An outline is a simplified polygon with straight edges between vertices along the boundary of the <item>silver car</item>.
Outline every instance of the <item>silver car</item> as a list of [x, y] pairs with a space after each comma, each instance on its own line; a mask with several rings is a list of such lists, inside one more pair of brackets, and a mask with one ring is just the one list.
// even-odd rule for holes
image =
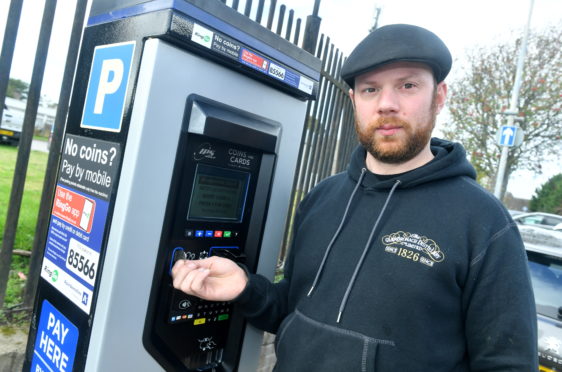
[[518, 224], [518, 227], [524, 242], [527, 243], [562, 249], [562, 216], [554, 214], [539, 212], [535, 212], [531, 213], [526, 213], [513, 216], [513, 220]]
[[538, 325], [538, 343], [540, 372], [557, 372], [562, 371], [562, 250], [555, 248], [550, 248], [538, 245], [526, 244], [529, 269], [533, 286], [537, 311]]

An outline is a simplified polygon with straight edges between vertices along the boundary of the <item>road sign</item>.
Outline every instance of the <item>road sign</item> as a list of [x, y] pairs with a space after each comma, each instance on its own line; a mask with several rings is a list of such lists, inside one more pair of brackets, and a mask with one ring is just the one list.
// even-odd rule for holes
[[508, 147], [514, 146], [516, 137], [517, 131], [518, 128], [514, 126], [509, 126], [505, 125], [507, 126], [502, 126], [500, 129], [500, 134], [498, 140], [498, 144], [502, 146], [510, 146]]
[[135, 44], [135, 42], [127, 42], [100, 46], [95, 48], [85, 101], [81, 127], [106, 131], [119, 132], [121, 128], [122, 119], [131, 66]]

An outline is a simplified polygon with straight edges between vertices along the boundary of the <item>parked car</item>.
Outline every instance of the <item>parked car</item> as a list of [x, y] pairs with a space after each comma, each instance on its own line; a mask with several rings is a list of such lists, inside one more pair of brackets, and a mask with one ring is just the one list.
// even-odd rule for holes
[[531, 212], [529, 213], [524, 213], [513, 216], [514, 221], [519, 224], [526, 225], [532, 225], [538, 227], [549, 229], [553, 229], [557, 226], [562, 224], [562, 216], [559, 215], [541, 212]]
[[512, 217], [515, 216], [526, 213], [527, 212], [516, 210], [508, 210], [508, 211]]
[[535, 296], [538, 324], [538, 343], [540, 372], [562, 372], [562, 250], [555, 248], [546, 247], [541, 245], [526, 244], [529, 269]]
[[562, 249], [562, 216], [554, 214], [539, 212], [532, 212], [513, 216], [514, 220], [517, 224], [523, 240], [526, 243], [535, 244]]
[[17, 144], [21, 135], [23, 124], [23, 115], [10, 110], [5, 103], [2, 115], [2, 119], [0, 123], [0, 142], [12, 144]]

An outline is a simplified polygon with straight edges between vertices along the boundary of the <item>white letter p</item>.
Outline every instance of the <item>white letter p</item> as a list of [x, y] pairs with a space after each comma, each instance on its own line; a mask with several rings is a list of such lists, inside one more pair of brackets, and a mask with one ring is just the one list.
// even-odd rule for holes
[[[101, 114], [103, 110], [104, 100], [106, 95], [115, 93], [118, 89], [122, 81], [124, 68], [122, 60], [118, 59], [108, 59], [103, 61], [101, 69], [100, 79], [93, 112], [96, 114]], [[113, 79], [109, 81], [110, 72], [113, 72]]]

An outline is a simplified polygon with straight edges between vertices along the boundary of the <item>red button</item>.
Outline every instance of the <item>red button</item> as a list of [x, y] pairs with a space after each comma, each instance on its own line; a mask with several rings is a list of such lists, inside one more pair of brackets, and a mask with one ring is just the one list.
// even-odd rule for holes
[[217, 230], [218, 231], [214, 231], [214, 237], [217, 238], [221, 238], [223, 235], [223, 231]]

